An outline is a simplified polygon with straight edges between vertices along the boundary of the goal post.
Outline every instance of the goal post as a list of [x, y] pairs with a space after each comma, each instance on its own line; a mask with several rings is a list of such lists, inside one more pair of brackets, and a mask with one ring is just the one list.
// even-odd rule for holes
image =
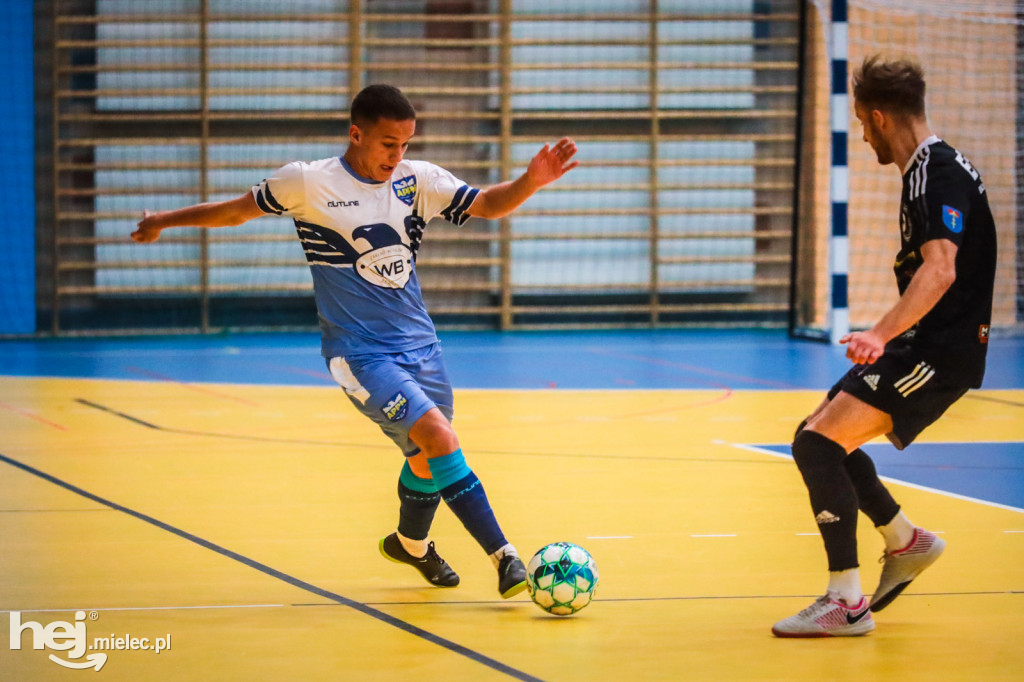
[[[852, 101], [845, 94], [851, 71], [868, 55], [909, 56], [923, 65], [928, 88], [926, 98], [931, 129], [969, 157], [984, 178], [998, 229], [999, 254], [993, 316], [995, 333], [1024, 333], [1024, 202], [1024, 121], [1019, 110], [1024, 96], [1024, 69], [1021, 64], [1024, 2], [1011, 0], [829, 0], [809, 2], [805, 45], [804, 120], [797, 236], [793, 334], [835, 340], [844, 332], [844, 318], [852, 329], [869, 328], [895, 301], [898, 295], [892, 273], [893, 259], [899, 248], [898, 215], [901, 187], [899, 171], [891, 166], [880, 166], [861, 136], [852, 112]], [[841, 282], [844, 265], [848, 265], [848, 295], [844, 299]]]

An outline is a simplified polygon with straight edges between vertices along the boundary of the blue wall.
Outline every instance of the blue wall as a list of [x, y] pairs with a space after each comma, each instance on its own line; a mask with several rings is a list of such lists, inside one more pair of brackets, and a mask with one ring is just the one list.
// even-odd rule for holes
[[4, 20], [0, 22], [0, 42], [8, 55], [4, 71], [6, 88], [0, 102], [0, 120], [4, 128], [0, 133], [0, 263], [0, 334], [33, 333], [36, 329], [35, 288], [35, 209], [33, 27], [33, 0], [6, 0]]

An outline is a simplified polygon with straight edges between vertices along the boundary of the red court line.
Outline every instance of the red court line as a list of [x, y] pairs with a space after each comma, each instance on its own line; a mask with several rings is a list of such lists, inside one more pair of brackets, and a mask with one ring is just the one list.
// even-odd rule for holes
[[[729, 380], [740, 381], [789, 390], [799, 390], [801, 387], [781, 381], [767, 380], [734, 373], [711, 369], [706, 367], [675, 361], [635, 354], [618, 352], [597, 348], [587, 348], [588, 352], [609, 357], [637, 361], [681, 370], [695, 374], [712, 376]], [[714, 381], [704, 380], [704, 383], [720, 388], [724, 386]]]
[[68, 428], [64, 426], [46, 419], [30, 411], [1, 402], [0, 403], [0, 407], [16, 414], [29, 418], [46, 425], [67, 432]]
[[[624, 413], [615, 416], [616, 419], [627, 419], [680, 411], [688, 409], [705, 407], [728, 400], [733, 396], [734, 392], [730, 387], [719, 384], [713, 384], [723, 392], [716, 397], [692, 403], [673, 405], [658, 409]], [[508, 421], [498, 421], [490, 424], [465, 427], [460, 425], [457, 430], [461, 432], [479, 432], [499, 429], [514, 426]], [[575, 418], [557, 418], [550, 421], [537, 422], [546, 426], [577, 424]], [[649, 389], [653, 391], [663, 391], [671, 389]], [[565, 392], [572, 392], [577, 389], [566, 389]], [[682, 391], [703, 389], [678, 389]], [[616, 389], [608, 389], [608, 392], [615, 392]], [[493, 389], [499, 391], [502, 389]]]
[[316, 371], [270, 362], [256, 363], [265, 367], [272, 368], [276, 370], [299, 375], [313, 377], [319, 379], [324, 379], [331, 384], [335, 383], [332, 375], [326, 371]]
[[243, 398], [220, 392], [197, 385], [179, 381], [171, 377], [156, 372], [133, 366], [127, 366], [125, 369], [131, 372], [170, 383], [173, 383], [192, 391], [216, 397], [230, 400], [250, 406], [259, 406], [260, 403]]

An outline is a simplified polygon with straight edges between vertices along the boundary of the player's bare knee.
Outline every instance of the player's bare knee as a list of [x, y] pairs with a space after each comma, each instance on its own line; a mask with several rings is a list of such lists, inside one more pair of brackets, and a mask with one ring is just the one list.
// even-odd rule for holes
[[415, 475], [422, 479], [432, 479], [427, 456], [422, 450], [412, 457], [407, 458], [410, 468]]
[[437, 408], [433, 408], [421, 417], [410, 430], [409, 436], [427, 458], [443, 456], [455, 451], [460, 447], [456, 433], [450, 423]]

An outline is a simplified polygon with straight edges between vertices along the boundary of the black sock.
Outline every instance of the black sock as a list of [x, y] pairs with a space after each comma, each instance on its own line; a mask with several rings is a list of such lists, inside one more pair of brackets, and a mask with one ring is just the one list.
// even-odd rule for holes
[[813, 512], [824, 542], [829, 564], [829, 571], [842, 571], [858, 567], [856, 535], [858, 500], [854, 486], [844, 466], [845, 450], [835, 442], [813, 431], [801, 430], [792, 443], [793, 456], [808, 489]]
[[869, 456], [859, 448], [848, 455], [843, 462], [845, 468], [855, 488], [860, 509], [870, 518], [876, 527], [888, 524], [900, 512], [900, 507], [880, 480], [873, 462]]
[[424, 540], [428, 537], [430, 528], [436, 511], [440, 503], [441, 495], [437, 492], [428, 493], [415, 491], [407, 487], [400, 481], [398, 485], [398, 494], [400, 501], [400, 517], [397, 531], [402, 535], [413, 540]]

